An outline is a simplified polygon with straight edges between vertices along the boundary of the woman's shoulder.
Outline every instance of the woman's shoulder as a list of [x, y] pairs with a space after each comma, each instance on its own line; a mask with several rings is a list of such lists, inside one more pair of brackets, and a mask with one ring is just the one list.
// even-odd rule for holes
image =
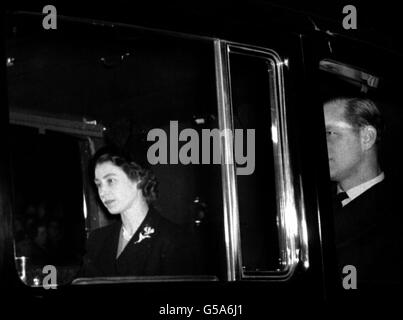
[[178, 242], [182, 241], [187, 237], [187, 233], [183, 227], [173, 222], [167, 218], [162, 215], [159, 211], [153, 209], [151, 213], [152, 215], [153, 226], [154, 226], [158, 235], [158, 238], [170, 242]]
[[159, 230], [161, 232], [166, 232], [171, 234], [174, 233], [182, 233], [184, 232], [183, 227], [173, 222], [164, 216], [158, 211], [156, 209], [152, 209], [153, 220], [155, 225]]
[[120, 228], [121, 222], [114, 222], [110, 224], [96, 229], [95, 229], [90, 232], [88, 239], [89, 242], [94, 241], [98, 242], [98, 241], [109, 237], [117, 231], [115, 230], [120, 230]]

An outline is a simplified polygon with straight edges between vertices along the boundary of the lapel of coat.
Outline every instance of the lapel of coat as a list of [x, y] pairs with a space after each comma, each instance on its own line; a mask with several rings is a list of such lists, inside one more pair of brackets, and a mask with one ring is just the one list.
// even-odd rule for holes
[[96, 265], [95, 267], [99, 269], [102, 273], [102, 274], [107, 276], [114, 275], [116, 272], [115, 266], [116, 254], [118, 245], [121, 226], [121, 222], [117, 222], [110, 226], [110, 228], [107, 233], [101, 246], [100, 247], [100, 254], [97, 256], [99, 257], [97, 261], [95, 261]]
[[379, 201], [384, 199], [379, 199], [379, 188], [383, 186], [377, 184], [353, 200], [344, 207], [336, 211], [335, 219], [336, 243], [336, 247], [346, 245], [358, 238], [364, 233], [369, 232], [375, 225], [378, 216], [382, 216], [382, 210]]
[[[150, 209], [146, 217], [138, 229], [117, 259], [115, 259], [116, 270], [118, 274], [123, 276], [128, 275], [143, 275], [147, 260], [150, 255], [155, 238], [158, 232], [157, 227], [157, 219], [152, 209]], [[117, 251], [115, 250], [115, 256]]]

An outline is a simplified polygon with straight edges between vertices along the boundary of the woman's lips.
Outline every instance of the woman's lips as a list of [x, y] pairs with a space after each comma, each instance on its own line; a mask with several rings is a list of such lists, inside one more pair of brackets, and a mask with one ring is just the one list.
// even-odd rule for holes
[[110, 206], [115, 200], [108, 200], [104, 201], [104, 203], [106, 206]]

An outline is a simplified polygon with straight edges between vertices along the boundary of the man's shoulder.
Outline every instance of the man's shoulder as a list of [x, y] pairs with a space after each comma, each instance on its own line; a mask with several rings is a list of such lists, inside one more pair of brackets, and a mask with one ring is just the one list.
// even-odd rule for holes
[[401, 201], [392, 183], [384, 178], [384, 180], [372, 186], [356, 198], [354, 199], [343, 208], [343, 211], [349, 212], [362, 213], [363, 219], [369, 219], [382, 218], [382, 221], [386, 221], [390, 218], [393, 218], [396, 207], [401, 206]]
[[400, 187], [393, 179], [385, 179], [374, 185], [363, 193], [356, 199], [361, 199], [374, 203], [386, 205], [397, 205], [398, 202], [401, 202], [400, 198], [401, 196], [401, 192], [399, 192]]
[[390, 188], [388, 183], [384, 180], [382, 180], [369, 188], [366, 190], [356, 198], [353, 200], [362, 201], [368, 200], [371, 201], [377, 200], [381, 201], [384, 200], [389, 193], [388, 190]]

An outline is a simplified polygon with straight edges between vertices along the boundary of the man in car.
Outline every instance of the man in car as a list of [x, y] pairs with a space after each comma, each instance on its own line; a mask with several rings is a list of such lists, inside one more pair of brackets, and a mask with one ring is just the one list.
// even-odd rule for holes
[[344, 278], [343, 270], [344, 266], [353, 266], [356, 271], [358, 288], [394, 283], [398, 281], [397, 275], [401, 271], [395, 270], [395, 275], [389, 270], [400, 267], [398, 259], [401, 253], [396, 252], [400, 242], [394, 227], [399, 225], [394, 222], [398, 213], [393, 205], [395, 199], [392, 195], [389, 182], [381, 168], [378, 154], [383, 131], [383, 122], [381, 114], [375, 103], [369, 99], [355, 98], [336, 98], [324, 103], [324, 110], [330, 173], [331, 180], [335, 182], [334, 221], [335, 241], [339, 275]]

